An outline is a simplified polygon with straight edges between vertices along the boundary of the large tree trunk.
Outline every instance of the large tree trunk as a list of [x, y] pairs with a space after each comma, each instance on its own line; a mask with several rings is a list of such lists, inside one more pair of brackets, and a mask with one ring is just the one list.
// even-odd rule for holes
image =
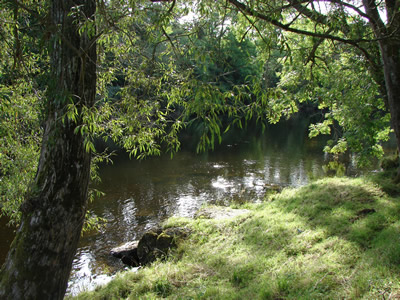
[[[399, 1], [386, 1], [386, 13], [387, 23], [384, 22], [381, 17], [378, 10], [378, 3], [374, 0], [363, 0], [363, 4], [366, 12], [369, 17], [369, 23], [378, 41], [383, 67], [387, 98], [387, 104], [388, 104], [391, 116], [391, 123], [396, 136], [398, 153], [400, 153], [400, 34], [399, 30], [400, 24], [400, 20]], [[399, 168], [396, 181], [400, 182], [400, 168]]]
[[[400, 42], [397, 40], [390, 41], [388, 40], [381, 40], [380, 43], [381, 54], [383, 62], [384, 72], [388, 103], [390, 111], [392, 127], [393, 127], [397, 141], [397, 149], [400, 154]], [[399, 168], [396, 180], [398, 182], [400, 182], [400, 170]]]
[[[22, 208], [22, 221], [5, 263], [1, 271], [0, 299], [63, 299], [85, 216], [87, 205], [87, 195], [90, 167], [90, 154], [85, 150], [84, 137], [74, 131], [82, 122], [79, 115], [75, 122], [65, 117], [67, 104], [74, 103], [79, 111], [84, 106], [91, 107], [94, 102], [96, 86], [96, 53], [95, 42], [86, 34], [79, 33], [78, 29], [82, 18], [94, 18], [95, 8], [95, 0], [53, 0], [50, 14], [52, 22], [49, 26], [52, 36], [50, 48], [51, 54], [51, 76], [48, 89], [47, 104], [47, 117], [38, 169], [35, 181]], [[73, 6], [80, 10], [71, 14]]]

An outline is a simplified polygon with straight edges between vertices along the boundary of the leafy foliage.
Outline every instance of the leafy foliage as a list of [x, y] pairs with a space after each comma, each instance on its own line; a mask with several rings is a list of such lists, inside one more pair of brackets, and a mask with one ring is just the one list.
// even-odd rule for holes
[[[96, 21], [81, 17], [79, 6], [72, 12], [79, 17], [79, 29], [95, 36], [98, 47], [98, 66], [97, 101], [93, 108], [79, 108], [71, 103], [62, 118], [66, 120], [84, 120], [75, 132], [85, 135], [86, 150], [95, 156], [92, 172], [92, 180], [97, 179], [95, 163], [109, 160], [109, 152], [97, 153], [96, 144], [101, 139], [105, 145], [113, 144], [125, 149], [136, 159], [168, 151], [172, 154], [180, 149], [179, 134], [185, 129], [199, 141], [197, 151], [204, 151], [213, 148], [232, 127], [244, 128], [249, 121], [256, 120], [261, 127], [289, 117], [305, 105], [312, 106], [322, 117], [310, 127], [310, 138], [323, 133], [333, 137], [324, 150], [335, 155], [350, 150], [359, 153], [360, 162], [366, 162], [370, 156], [382, 156], [381, 142], [387, 140], [390, 131], [388, 114], [385, 105], [380, 73], [368, 66], [366, 57], [357, 50], [322, 38], [286, 33], [259, 18], [233, 6], [212, 1], [187, 2], [115, 1], [98, 1]], [[43, 103], [42, 97], [50, 81], [46, 76], [48, 69], [48, 55], [46, 47], [50, 28], [45, 29], [47, 1], [26, 1], [22, 7], [11, 1], [1, 4], [0, 17], [4, 24], [0, 29], [0, 93], [1, 129], [0, 160], [0, 192], [3, 213], [13, 217], [18, 216], [18, 208], [34, 175], [37, 162], [41, 132], [40, 126]], [[291, 20], [295, 28], [321, 34], [335, 34], [340, 38], [352, 39], [357, 37], [370, 38], [372, 34], [361, 17], [346, 14], [340, 7], [334, 7], [320, 23], [287, 10], [274, 9], [273, 4], [260, 1], [248, 2], [253, 11], [261, 10], [277, 20]], [[376, 53], [377, 48], [364, 42], [360, 45], [370, 53]], [[182, 17], [190, 13], [192, 17], [187, 21]]]
[[39, 125], [39, 103], [31, 88], [27, 84], [22, 82], [11, 87], [1, 87], [0, 92], [0, 151], [0, 202], [2, 206], [2, 213], [10, 217], [13, 222], [18, 222], [19, 216], [19, 206], [22, 202], [26, 192], [35, 173], [38, 159], [39, 148], [41, 137], [41, 131]]
[[291, 35], [287, 45], [291, 48], [291, 60], [284, 61], [279, 86], [291, 93], [298, 103], [309, 103], [316, 106], [322, 113], [322, 118], [315, 124], [311, 124], [309, 136], [314, 137], [320, 134], [326, 134], [331, 135], [332, 139], [325, 148], [326, 152], [336, 155], [350, 150], [358, 154], [360, 163], [367, 163], [372, 156], [380, 157], [383, 155], [382, 142], [389, 140], [390, 126], [390, 115], [387, 111], [382, 96], [379, 92], [379, 87], [370, 75], [365, 63], [351, 48], [344, 46], [333, 46], [327, 41], [322, 42], [313, 54], [314, 58], [309, 61], [304, 61], [305, 54], [303, 49], [309, 49], [314, 45], [310, 39]]
[[36, 170], [41, 139], [41, 129], [40, 125], [44, 93], [43, 82], [45, 78], [45, 72], [47, 65], [46, 51], [39, 42], [39, 36], [43, 33], [40, 29], [39, 15], [43, 12], [37, 3], [27, 3], [35, 14], [29, 14], [25, 11], [19, 9], [14, 2], [0, 3], [0, 18], [3, 22], [0, 28], [0, 141], [0, 199], [1, 215], [7, 215], [13, 223], [18, 223], [20, 215], [19, 208], [29, 187]]

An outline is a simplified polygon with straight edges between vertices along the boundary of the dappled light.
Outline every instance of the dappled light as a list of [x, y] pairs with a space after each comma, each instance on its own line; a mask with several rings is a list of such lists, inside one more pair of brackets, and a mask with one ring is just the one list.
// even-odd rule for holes
[[[0, 233], [3, 238], [0, 247], [0, 299], [63, 299], [65, 295], [92, 299], [360, 299], [400, 299], [400, 221], [400, 162], [400, 0], [383, 1], [317, 0], [304, 1], [230, 0], [222, 1], [128, 0], [26, 0], [0, 2]], [[135, 272], [116, 274], [131, 267]]]
[[[136, 282], [128, 294], [144, 298], [157, 293], [161, 281], [169, 292], [162, 297], [193, 297], [219, 299], [261, 298], [265, 299], [302, 298], [315, 299], [358, 298], [377, 299], [381, 297], [396, 297], [400, 295], [399, 275], [400, 247], [399, 243], [400, 227], [398, 216], [400, 212], [400, 200], [387, 195], [380, 187], [382, 180], [376, 177], [365, 178], [336, 178], [322, 179], [300, 188], [286, 188], [281, 193], [266, 197], [262, 203], [245, 205], [247, 210], [234, 216], [220, 219], [207, 215], [207, 210], [196, 219], [176, 218], [169, 219], [165, 225], [191, 228], [191, 236], [181, 242], [177, 252], [165, 262], [160, 262], [137, 274], [128, 273], [120, 282]], [[117, 282], [92, 294], [83, 294], [77, 299], [99, 299], [113, 294], [117, 288]]]
[[[99, 170], [103, 182], [96, 187], [106, 193], [90, 205], [92, 210], [107, 221], [105, 227], [100, 230], [99, 234], [86, 234], [82, 237], [80, 245], [83, 249], [89, 249], [95, 259], [91, 262], [92, 272], [97, 275], [103, 274], [102, 265], [98, 266], [97, 260], [108, 260], [109, 268], [105, 271], [112, 274], [115, 269], [121, 268], [120, 262], [108, 259], [110, 248], [139, 238], [143, 231], [173, 215], [191, 217], [206, 203], [228, 205], [260, 201], [267, 190], [279, 190], [281, 186], [296, 186], [306, 183], [312, 178], [323, 176], [324, 156], [322, 152], [308, 155], [307, 144], [288, 144], [280, 135], [281, 131], [286, 131], [286, 126], [293, 126], [289, 122], [287, 125], [281, 124], [280, 129], [275, 131], [266, 130], [265, 134], [254, 138], [252, 133], [248, 133], [248, 140], [231, 147], [222, 145], [213, 152], [197, 155], [186, 150], [176, 154], [172, 160], [167, 156], [151, 158], [143, 161], [130, 161], [122, 156], [115, 159], [113, 165], [105, 165]], [[287, 152], [292, 153], [292, 147], [298, 150], [305, 148], [302, 155], [288, 155]], [[74, 262], [72, 276], [80, 271], [80, 265]], [[281, 175], [273, 178], [269, 177], [273, 170]], [[306, 127], [306, 122], [297, 122], [298, 127]], [[280, 161], [283, 163], [271, 165], [271, 161]], [[323, 140], [319, 140], [319, 149], [323, 147]], [[275, 142], [275, 136], [279, 136], [280, 142]], [[305, 176], [301, 178], [296, 177], [299, 173]], [[79, 280], [70, 283], [79, 285]], [[79, 251], [75, 262], [79, 262]], [[310, 164], [301, 163], [306, 159]], [[232, 143], [227, 141], [228, 146]], [[314, 144], [313, 149], [318, 146]]]

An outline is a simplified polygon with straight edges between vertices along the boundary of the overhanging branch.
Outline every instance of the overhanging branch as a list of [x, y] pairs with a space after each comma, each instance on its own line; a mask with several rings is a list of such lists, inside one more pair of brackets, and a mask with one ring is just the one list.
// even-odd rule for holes
[[[362, 52], [364, 56], [372, 65], [376, 65], [376, 64], [366, 49], [360, 46], [360, 43], [365, 42], [373, 42], [377, 40], [357, 39], [349, 39], [343, 38], [339, 36], [333, 35], [328, 32], [324, 33], [309, 31], [293, 27], [289, 24], [285, 24], [278, 20], [266, 14], [261, 13], [240, 2], [236, 0], [227, 0], [244, 14], [252, 16], [265, 21], [285, 31], [307, 36], [314, 37], [321, 39], [327, 39], [340, 42], [346, 44], [350, 45], [358, 49]], [[320, 17], [318, 21], [323, 21]], [[322, 24], [328, 25], [330, 24], [323, 23]], [[296, 0], [291, 1], [296, 3]], [[319, 17], [316, 14], [315, 17]], [[368, 1], [370, 0], [363, 0]]]
[[359, 42], [370, 42], [373, 40], [359, 39], [347, 39], [337, 36], [325, 33], [314, 32], [300, 29], [292, 27], [288, 24], [285, 24], [267, 15], [253, 10], [247, 6], [240, 2], [236, 0], [228, 0], [231, 4], [238, 8], [241, 12], [255, 17], [265, 21], [285, 31], [291, 32], [303, 35], [320, 38], [327, 39], [335, 40], [343, 43], [352, 45], [357, 47]]

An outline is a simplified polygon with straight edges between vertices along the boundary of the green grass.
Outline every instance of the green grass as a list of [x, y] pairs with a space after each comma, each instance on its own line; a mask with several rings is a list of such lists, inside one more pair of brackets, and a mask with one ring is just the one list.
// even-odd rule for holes
[[261, 204], [244, 204], [250, 213], [233, 218], [221, 220], [170, 218], [164, 226], [187, 226], [193, 231], [190, 237], [180, 243], [179, 247], [169, 259], [155, 263], [136, 272], [121, 273], [109, 284], [94, 291], [80, 294], [76, 299], [395, 299], [400, 296], [400, 188], [390, 183], [381, 173], [373, 178], [326, 178], [297, 189], [284, 189], [281, 193], [270, 196]]

